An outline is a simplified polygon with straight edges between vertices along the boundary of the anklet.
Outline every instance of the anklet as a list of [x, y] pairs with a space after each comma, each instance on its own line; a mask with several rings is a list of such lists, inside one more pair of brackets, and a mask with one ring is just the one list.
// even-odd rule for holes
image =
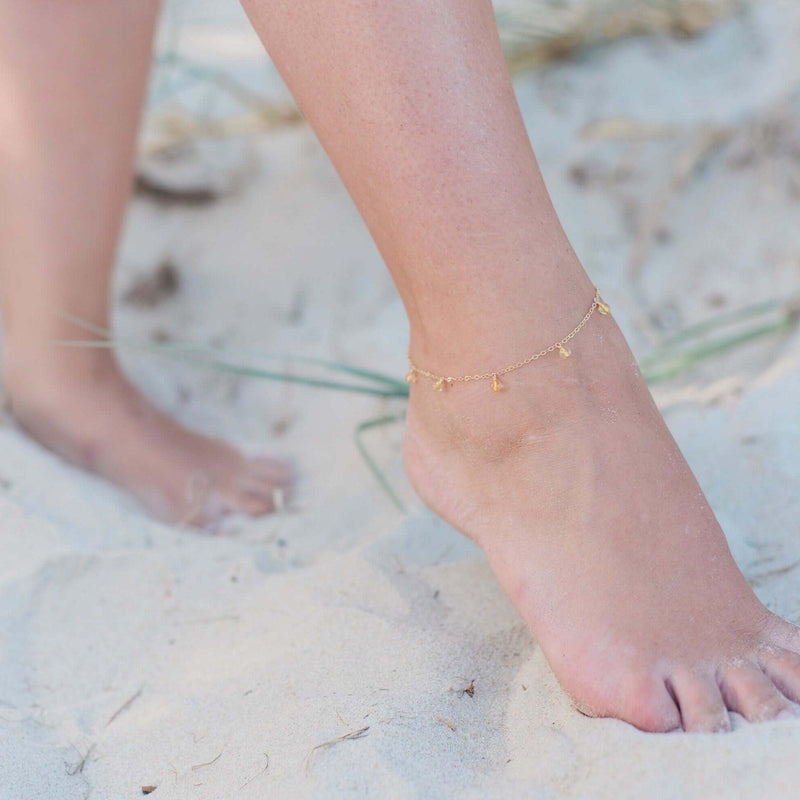
[[521, 368], [549, 354], [557, 351], [560, 357], [565, 359], [571, 356], [573, 352], [565, 345], [578, 334], [587, 323], [596, 310], [603, 315], [609, 314], [610, 310], [609, 306], [602, 300], [597, 287], [591, 306], [579, 324], [568, 334], [560, 340], [516, 363], [494, 371], [475, 375], [449, 376], [438, 375], [416, 366], [408, 355], [409, 371], [406, 376], [406, 380], [409, 384], [416, 383], [419, 377], [424, 377], [432, 381], [434, 391], [442, 391], [453, 383], [463, 383], [475, 381], [492, 381], [492, 390], [496, 392], [500, 391], [505, 387], [500, 378], [506, 374]]

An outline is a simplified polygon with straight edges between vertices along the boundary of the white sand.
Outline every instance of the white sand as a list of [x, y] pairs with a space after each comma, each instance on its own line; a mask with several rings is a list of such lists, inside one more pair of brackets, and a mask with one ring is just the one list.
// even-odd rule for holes
[[[236, 521], [227, 537], [202, 536], [154, 523], [112, 487], [60, 462], [7, 424], [0, 437], [0, 799], [140, 798], [142, 785], [157, 785], [157, 800], [296, 797], [665, 798], [795, 797], [800, 776], [800, 722], [750, 725], [738, 718], [729, 736], [645, 735], [618, 721], [586, 719], [570, 708], [531, 637], [498, 589], [478, 550], [419, 507], [401, 476], [398, 427], [371, 434], [370, 442], [411, 510], [404, 519], [376, 486], [353, 446], [351, 432], [358, 421], [402, 408], [379, 400], [223, 376], [141, 354], [125, 356], [140, 386], [186, 423], [230, 438], [249, 449], [295, 454], [305, 473], [297, 511], [258, 521]], [[647, 353], [651, 336], [706, 317], [721, 295], [726, 308], [800, 292], [800, 218], [790, 179], [799, 175], [796, 155], [764, 150], [749, 167], [734, 168], [729, 149], [714, 154], [665, 208], [662, 235], [635, 282], [626, 269], [641, 218], [704, 123], [742, 126], [780, 111], [785, 136], [797, 143], [800, 8], [776, 1], [693, 42], [631, 41], [519, 80], [519, 96], [544, 170], [570, 236], [640, 353]], [[168, 255], [184, 277], [179, 295], [150, 311], [118, 303], [118, 331], [141, 340], [160, 330], [182, 341], [331, 357], [402, 374], [406, 330], [401, 308], [362, 223], [308, 129], [300, 128], [266, 137], [254, 145], [261, 170], [237, 195], [197, 210], [135, 200], [119, 261], [119, 292]], [[735, 556], [764, 601], [777, 612], [800, 622], [800, 337], [755, 344], [660, 387], [657, 398], [727, 530]], [[641, 144], [627, 181], [604, 179], [626, 149], [617, 142], [582, 142], [578, 133], [590, 120], [625, 117], [675, 127], [666, 139]], [[220, 23], [207, 2], [186, 46], [201, 48], [241, 41], [241, 19]], [[575, 164], [590, 178], [584, 186], [569, 178]], [[366, 728], [362, 735], [316, 750], [316, 746]]]

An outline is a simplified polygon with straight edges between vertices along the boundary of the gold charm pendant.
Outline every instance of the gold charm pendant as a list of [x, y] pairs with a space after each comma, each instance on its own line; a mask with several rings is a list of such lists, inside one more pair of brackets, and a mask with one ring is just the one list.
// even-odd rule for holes
[[600, 295], [599, 289], [595, 288], [596, 295], [595, 296], [595, 300], [598, 312], [603, 315], [608, 315], [610, 312], [610, 308], [608, 304], [603, 301]]
[[407, 383], [412, 384], [417, 382], [417, 378], [416, 371], [412, 369], [406, 375], [405, 379]]
[[499, 392], [504, 388], [504, 384], [499, 380], [497, 374], [493, 374], [492, 389], [495, 392]]
[[571, 350], [563, 345], [558, 346], [558, 351], [561, 358], [566, 359], [572, 355]]
[[433, 387], [434, 391], [438, 391], [440, 392], [444, 390], [445, 380], [444, 378], [439, 378], [435, 383]]

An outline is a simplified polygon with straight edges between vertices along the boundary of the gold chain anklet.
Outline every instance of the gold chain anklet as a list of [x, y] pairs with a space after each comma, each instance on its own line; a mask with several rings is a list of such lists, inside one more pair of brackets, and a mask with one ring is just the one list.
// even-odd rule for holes
[[567, 359], [573, 354], [566, 345], [582, 330], [596, 310], [603, 315], [609, 314], [610, 308], [601, 298], [599, 291], [596, 287], [595, 294], [591, 306], [579, 324], [562, 339], [516, 363], [494, 371], [480, 374], [456, 376], [446, 376], [436, 374], [416, 366], [408, 355], [409, 371], [406, 376], [406, 380], [409, 384], [416, 383], [419, 377], [424, 377], [433, 382], [433, 390], [442, 391], [453, 383], [463, 383], [477, 381], [492, 380], [492, 390], [497, 392], [503, 389], [504, 385], [500, 378], [505, 375], [521, 368], [539, 359], [557, 351], [561, 358]]

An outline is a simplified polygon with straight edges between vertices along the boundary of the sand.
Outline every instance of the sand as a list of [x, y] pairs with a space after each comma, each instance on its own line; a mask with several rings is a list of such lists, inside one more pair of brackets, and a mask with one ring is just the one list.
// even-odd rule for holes
[[[372, 432], [368, 441], [408, 510], [401, 515], [374, 481], [355, 449], [351, 432], [361, 420], [401, 411], [403, 403], [244, 379], [125, 350], [126, 368], [141, 387], [184, 422], [257, 451], [294, 455], [304, 474], [295, 508], [260, 521], [234, 520], [216, 537], [168, 527], [148, 519], [126, 495], [51, 456], [6, 421], [0, 437], [0, 799], [139, 798], [147, 785], [157, 800], [251, 798], [680, 798], [795, 797], [800, 776], [800, 721], [750, 725], [737, 716], [730, 735], [646, 735], [619, 721], [583, 718], [560, 691], [536, 644], [493, 580], [480, 551], [419, 506], [405, 481], [399, 458], [402, 424]], [[797, 157], [800, 9], [788, 2], [765, 2], [694, 41], [645, 39], [621, 43], [518, 79], [520, 102], [549, 185], [568, 232], [641, 356], [661, 337], [720, 310], [800, 293]], [[188, 160], [187, 174], [226, 195], [207, 205], [166, 204], [140, 195], [132, 205], [117, 269], [116, 323], [120, 336], [141, 341], [164, 337], [231, 348], [322, 356], [403, 374], [407, 329], [398, 299], [359, 217], [310, 131], [301, 125], [252, 139], [207, 144]], [[800, 623], [800, 335], [761, 339], [656, 387], [657, 398], [728, 533], [736, 559], [768, 607]], [[263, 83], [264, 59], [236, 11], [208, 2], [183, 13], [182, 47]], [[663, 137], [631, 143], [580, 136], [596, 120], [630, 120], [665, 129]], [[181, 276], [177, 292], [149, 304], [124, 300], [130, 288], [168, 260]], [[710, 124], [726, 131], [729, 141], [695, 162], [686, 177], [675, 176]], [[644, 263], [632, 263], [645, 242]]]

